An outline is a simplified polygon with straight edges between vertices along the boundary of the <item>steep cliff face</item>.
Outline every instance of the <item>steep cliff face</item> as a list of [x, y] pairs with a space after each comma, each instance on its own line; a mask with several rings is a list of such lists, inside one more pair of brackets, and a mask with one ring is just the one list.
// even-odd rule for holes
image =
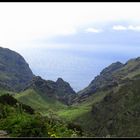
[[34, 76], [29, 66], [26, 62], [22, 56], [15, 52], [11, 50], [4, 48], [0, 47], [0, 83], [1, 83], [8, 86], [9, 87], [13, 90], [19, 91], [20, 90], [24, 88], [29, 82], [33, 77]]

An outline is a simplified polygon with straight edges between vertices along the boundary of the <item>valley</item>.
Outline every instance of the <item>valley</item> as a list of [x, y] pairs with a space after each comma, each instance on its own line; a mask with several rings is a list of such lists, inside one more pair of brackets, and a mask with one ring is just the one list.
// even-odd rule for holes
[[[140, 61], [140, 57], [129, 60], [124, 64], [120, 62], [116, 62], [103, 69], [91, 82], [87, 87], [77, 93], [72, 88], [68, 82], [59, 77], [56, 81], [46, 80], [39, 76], [33, 74], [29, 66], [22, 56], [13, 51], [1, 47], [0, 50], [0, 121], [0, 129], [8, 132], [8, 136], [15, 137], [89, 137], [140, 137], [140, 121], [139, 117], [140, 113], [139, 109], [140, 105]], [[32, 132], [33, 125], [35, 128]], [[27, 128], [29, 128], [27, 132]]]

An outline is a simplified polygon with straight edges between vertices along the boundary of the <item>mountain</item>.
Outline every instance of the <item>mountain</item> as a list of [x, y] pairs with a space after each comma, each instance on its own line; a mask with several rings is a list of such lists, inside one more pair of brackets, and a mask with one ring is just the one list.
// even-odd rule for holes
[[[91, 108], [86, 112], [81, 115], [77, 116], [77, 118], [74, 118], [74, 121], [82, 125], [82, 128], [87, 132], [88, 136], [95, 137], [139, 137], [140, 135], [140, 120], [138, 116], [140, 115], [140, 109], [139, 111], [140, 105], [140, 78], [140, 74], [136, 75], [138, 76], [134, 76], [131, 80], [124, 84], [119, 86], [113, 87], [104, 91], [93, 94], [92, 96], [86, 100], [86, 102], [90, 102], [90, 104]], [[98, 97], [98, 101], [96, 101], [95, 100], [97, 100], [97, 95]], [[93, 99], [92, 97], [94, 95], [95, 95]], [[94, 101], [94, 102], [90, 99], [94, 100]], [[102, 94], [105, 93], [105, 95]], [[91, 107], [91, 101], [92, 105]]]
[[36, 109], [40, 108], [41, 112], [45, 112], [45, 114], [50, 107], [54, 110], [61, 108], [61, 109], [66, 107], [71, 104], [71, 101], [76, 95], [75, 91], [71, 88], [70, 84], [65, 81], [61, 78], [58, 78], [56, 82], [49, 80], [45, 80], [38, 76], [35, 76], [30, 69], [28, 64], [27, 63], [21, 55], [11, 50], [4, 48], [0, 47], [0, 95], [7, 94], [7, 93], [12, 94], [16, 98], [24, 103], [28, 104], [32, 106]]
[[32, 72], [29, 67], [29, 66], [21, 55], [16, 52], [13, 51], [6, 48], [4, 48], [0, 47], [0, 84], [12, 90], [18, 91], [24, 88], [26, 88], [25, 87], [33, 77], [34, 76]]
[[[96, 122], [99, 118], [100, 122], [98, 122], [98, 127], [97, 125], [95, 126], [99, 128], [95, 130], [94, 131], [94, 133], [99, 136], [104, 136], [108, 134], [111, 136], [126, 137], [136, 137], [140, 136], [140, 120], [138, 116], [140, 115], [140, 109], [139, 111], [140, 103], [140, 86], [139, 88], [140, 82], [140, 76], [138, 76], [131, 81], [130, 81], [125, 85], [122, 86], [118, 91], [110, 92], [99, 104], [92, 107], [93, 119], [93, 121], [96, 117]], [[104, 119], [100, 119], [103, 115]], [[94, 129], [95, 123], [94, 126], [92, 128]], [[103, 129], [101, 129], [102, 126]]]
[[[125, 64], [123, 64], [119, 62], [114, 63], [109, 66], [101, 71], [100, 75], [96, 76], [94, 80], [92, 80], [90, 84], [85, 88], [77, 93], [80, 95], [78, 96], [78, 100], [83, 100], [92, 94], [96, 93], [96, 92], [101, 90], [110, 88], [126, 82], [134, 76], [139, 73], [140, 73], [140, 57], [137, 58], [128, 60]], [[77, 99], [74, 100], [77, 101]]]
[[75, 98], [76, 94], [74, 90], [71, 88], [70, 84], [65, 81], [61, 78], [58, 78], [56, 82], [49, 80], [45, 80], [40, 77], [41, 76], [37, 76], [33, 78], [33, 79], [26, 88], [27, 89], [28, 89], [32, 88], [40, 93], [44, 94], [44, 96], [48, 96], [58, 100], [64, 103], [65, 104], [69, 105], [70, 104], [72, 99]]
[[[85, 133], [85, 136], [90, 137], [140, 137], [140, 121], [139, 117], [140, 113], [139, 107], [140, 107], [140, 80], [140, 57], [133, 59], [131, 59], [124, 64], [117, 62], [112, 64], [103, 70], [100, 75], [95, 78], [88, 87], [81, 91], [78, 96], [74, 100], [72, 109], [61, 113], [61, 116], [64, 118], [68, 117], [69, 112], [72, 121], [75, 122], [81, 126]], [[72, 113], [77, 111], [77, 114]]]
[[17, 94], [15, 94], [15, 98], [24, 103], [31, 106], [32, 107], [40, 112], [40, 113], [45, 114], [47, 113], [49, 109], [51, 109], [56, 112], [60, 110], [67, 109], [68, 107], [71, 103], [72, 99], [73, 99], [76, 97], [76, 93], [75, 92], [68, 83], [63, 80], [62, 78], [58, 78], [56, 82], [49, 80], [45, 80], [40, 77], [41, 76], [35, 76], [31, 81], [26, 88]]
[[73, 99], [77, 96], [76, 92], [72, 89], [69, 83], [65, 81], [61, 78], [58, 78], [56, 82], [54, 83], [56, 83], [56, 87], [57, 87], [55, 92], [57, 96], [57, 99], [63, 102], [68, 105], [70, 105], [72, 100]]

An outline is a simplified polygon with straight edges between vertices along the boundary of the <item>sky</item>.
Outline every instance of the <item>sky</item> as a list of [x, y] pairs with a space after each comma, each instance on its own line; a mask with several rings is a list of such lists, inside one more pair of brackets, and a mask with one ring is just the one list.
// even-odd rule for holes
[[11, 49], [21, 54], [29, 64], [30, 67], [35, 75], [41, 75], [44, 79], [55, 80], [60, 77], [69, 82], [76, 91], [77, 91], [87, 86], [101, 71], [104, 68], [115, 61], [120, 61], [124, 63], [131, 58], [140, 56], [140, 11], [140, 2], [136, 3], [129, 2], [125, 3], [113, 2], [87, 2], [89, 3], [83, 2], [65, 2], [61, 3], [57, 2], [40, 2], [29, 3], [23, 2], [11, 3], [0, 3], [0, 46]]
[[[94, 2], [88, 3], [83, 2], [79, 3], [71, 3], [67, 2], [61, 3], [57, 2], [47, 3], [48, 2], [40, 3], [21, 3], [23, 2], [12, 3], [8, 3], [0, 3], [0, 20], [1, 18], [0, 27], [0, 45], [11, 48], [23, 47], [18, 45], [22, 43], [27, 43], [27, 45], [31, 42], [30, 47], [34, 41], [39, 40], [43, 38], [47, 40], [55, 36], [65, 36], [77, 34], [79, 31], [94, 33], [100, 33], [105, 32], [105, 29], [102, 29], [102, 26], [112, 22], [115, 24], [107, 28], [116, 31], [140, 31], [140, 3], [117, 3], [113, 2], [107, 3], [103, 2], [95, 3]], [[119, 24], [114, 23], [119, 21], [128, 23], [128, 25], [126, 26]]]

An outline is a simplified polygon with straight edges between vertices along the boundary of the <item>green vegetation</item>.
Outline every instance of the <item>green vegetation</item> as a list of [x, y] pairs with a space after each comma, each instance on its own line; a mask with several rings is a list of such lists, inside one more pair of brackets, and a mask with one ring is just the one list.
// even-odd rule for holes
[[103, 97], [108, 93], [104, 92], [99, 92], [95, 94], [94, 94], [88, 98], [83, 102], [76, 104], [78, 105], [73, 105], [69, 106], [65, 105], [59, 101], [50, 97], [43, 95], [37, 91], [33, 89], [28, 89], [24, 91], [17, 94], [14, 94], [14, 97], [21, 102], [30, 106], [34, 109], [39, 112], [43, 115], [45, 116], [47, 115], [49, 110], [51, 109], [52, 110], [60, 117], [68, 121], [71, 121], [78, 117], [79, 117], [83, 114], [90, 111], [93, 104], [97, 102], [98, 102], [103, 99]]
[[0, 87], [0, 95], [9, 94], [15, 94], [15, 92], [4, 90], [6, 89], [1, 89]]
[[[68, 124], [61, 120], [57, 118], [53, 112], [51, 111], [48, 116], [44, 117], [41, 114], [37, 113], [30, 114], [30, 113], [24, 111], [24, 108], [21, 103], [17, 103], [19, 102], [11, 96], [9, 95], [4, 95], [0, 96], [0, 129], [3, 130], [7, 131], [9, 136], [12, 137], [76, 137], [80, 136], [80, 132], [79, 130], [78, 132], [76, 127], [75, 129], [73, 124], [73, 128], [69, 128], [69, 124]], [[4, 102], [3, 99], [6, 99]]]
[[[107, 91], [105, 92], [98, 92], [94, 94], [89, 97], [84, 101], [75, 105], [72, 105], [65, 109], [59, 111], [58, 114], [60, 117], [68, 121], [74, 121], [75, 119], [80, 117], [84, 114], [91, 111], [92, 105], [101, 101], [108, 92]], [[81, 125], [82, 127], [82, 124]]]
[[89, 112], [84, 114], [75, 120], [77, 122], [82, 125], [84, 129], [88, 135], [93, 137], [94, 136], [104, 137], [108, 136], [113, 137], [139, 137], [140, 135], [140, 118], [138, 117], [140, 114], [140, 109], [139, 111], [140, 103], [140, 85], [140, 81], [139, 79], [130, 82], [125, 85], [121, 86], [118, 90], [110, 92], [99, 102], [95, 104], [93, 104], [92, 109], [93, 110]]
[[17, 94], [15, 94], [14, 98], [15, 96], [15, 98], [23, 103], [24, 103], [30, 106], [35, 109], [43, 115], [47, 114], [48, 110], [51, 109], [56, 112], [57, 111], [61, 110], [62, 109], [67, 109], [67, 106], [63, 104], [59, 101], [50, 97], [48, 97], [44, 95], [41, 94], [43, 93], [40, 93], [33, 89], [28, 89], [24, 91]]
[[[41, 82], [37, 82], [39, 87], [34, 88], [30, 87], [23, 91], [19, 93], [14, 95], [15, 98], [23, 103], [31, 106], [35, 110], [40, 113], [47, 118], [51, 118], [50, 115], [51, 113], [56, 120], [63, 120], [63, 123], [67, 124], [67, 128], [73, 126], [78, 128], [82, 131], [82, 135], [86, 137], [124, 137], [135, 136], [133, 137], [139, 136], [140, 132], [139, 133], [140, 127], [139, 128], [140, 121], [139, 117], [140, 113], [139, 111], [140, 103], [139, 105], [140, 98], [139, 93], [140, 91], [139, 86], [140, 82], [139, 77], [140, 73], [138, 60], [133, 60], [129, 61], [124, 65], [120, 63], [115, 63], [107, 68], [103, 70], [100, 76], [97, 77], [90, 85], [90, 86], [82, 91], [85, 95], [80, 93], [78, 97], [76, 96], [74, 101], [72, 105], [66, 105], [55, 98], [53, 93], [49, 94], [45, 92], [40, 92], [46, 90], [46, 88], [41, 86]], [[93, 88], [98, 87], [96, 91], [93, 94], [86, 92], [90, 89], [95, 89]], [[56, 130], [54, 135], [55, 137], [57, 131], [61, 130], [60, 129]], [[53, 82], [49, 82], [51, 87]], [[42, 85], [43, 83], [45, 83], [43, 80]]]
[[61, 78], [58, 78], [56, 82], [49, 80], [45, 80], [38, 76], [33, 75], [32, 72], [22, 56], [8, 49], [0, 48], [0, 134], [5, 131], [8, 133], [8, 137], [53, 137], [57, 138], [66, 137], [139, 137], [140, 135], [140, 87], [140, 58], [132, 59], [123, 64], [118, 62], [112, 64], [106, 68], [91, 82], [89, 86], [84, 89], [77, 94], [73, 90], [69, 84]]

